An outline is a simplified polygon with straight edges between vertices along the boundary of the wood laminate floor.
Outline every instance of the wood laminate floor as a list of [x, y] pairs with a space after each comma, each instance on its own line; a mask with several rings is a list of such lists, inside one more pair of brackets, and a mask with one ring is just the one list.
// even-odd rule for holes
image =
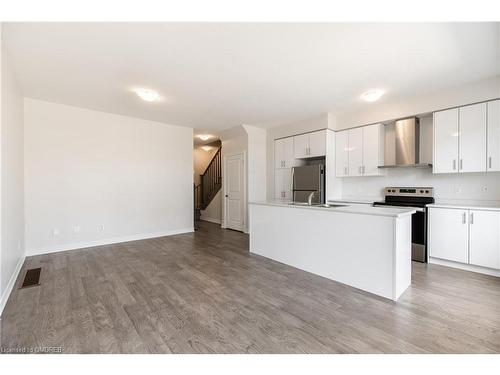
[[[441, 266], [413, 263], [412, 285], [396, 303], [249, 253], [247, 234], [221, 229], [215, 224], [202, 222], [201, 230], [194, 233], [50, 254], [27, 258], [4, 312], [1, 329], [1, 344], [4, 349], [38, 347], [61, 347], [63, 353], [500, 353], [500, 279]], [[18, 290], [26, 268], [42, 267], [41, 286]]]

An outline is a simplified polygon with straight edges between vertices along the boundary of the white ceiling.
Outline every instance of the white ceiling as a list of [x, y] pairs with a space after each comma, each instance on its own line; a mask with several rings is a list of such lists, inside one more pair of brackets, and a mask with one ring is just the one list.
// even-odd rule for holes
[[[242, 124], [258, 124], [269, 126], [302, 119], [326, 112], [338, 113], [375, 105], [362, 102], [358, 96], [369, 88], [384, 88], [387, 92], [382, 101], [398, 99], [489, 77], [500, 74], [499, 23], [395, 24], [347, 24], [163, 23], [12, 23], [3, 25], [6, 45], [25, 95], [30, 97], [179, 125], [195, 127], [201, 131], [215, 131]], [[143, 102], [130, 91], [138, 87], [155, 89], [162, 95], [162, 101], [154, 103]]]

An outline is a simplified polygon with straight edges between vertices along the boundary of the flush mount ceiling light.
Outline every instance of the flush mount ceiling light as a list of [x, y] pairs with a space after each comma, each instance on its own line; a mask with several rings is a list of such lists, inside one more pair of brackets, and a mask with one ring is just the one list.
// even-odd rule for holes
[[134, 91], [136, 92], [136, 94], [143, 100], [148, 102], [152, 102], [157, 100], [159, 99], [159, 95], [157, 91], [146, 89], [138, 89]]
[[385, 93], [384, 90], [378, 89], [371, 89], [373, 90], [369, 90], [363, 93], [361, 96], [362, 99], [368, 102], [374, 102], [381, 98], [384, 94]]
[[213, 149], [212, 148], [211, 146], [202, 146], [201, 148], [205, 151], [207, 152]]
[[212, 135], [204, 134], [200, 134], [196, 136], [203, 141], [205, 141], [213, 137]]

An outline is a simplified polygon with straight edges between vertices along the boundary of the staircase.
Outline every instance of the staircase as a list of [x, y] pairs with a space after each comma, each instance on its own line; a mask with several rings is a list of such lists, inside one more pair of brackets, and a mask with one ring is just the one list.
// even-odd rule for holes
[[221, 147], [219, 147], [209, 164], [204, 173], [200, 175], [200, 184], [194, 186], [194, 226], [196, 230], [199, 226], [199, 223], [201, 214], [201, 210], [205, 210], [211, 202], [222, 186], [222, 178], [221, 171], [222, 173], [221, 154]]

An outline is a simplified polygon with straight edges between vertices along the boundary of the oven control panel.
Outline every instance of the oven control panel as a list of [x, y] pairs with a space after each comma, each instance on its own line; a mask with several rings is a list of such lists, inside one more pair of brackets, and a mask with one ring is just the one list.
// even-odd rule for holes
[[384, 190], [385, 196], [395, 196], [428, 197], [434, 197], [434, 192], [432, 187], [386, 187]]

